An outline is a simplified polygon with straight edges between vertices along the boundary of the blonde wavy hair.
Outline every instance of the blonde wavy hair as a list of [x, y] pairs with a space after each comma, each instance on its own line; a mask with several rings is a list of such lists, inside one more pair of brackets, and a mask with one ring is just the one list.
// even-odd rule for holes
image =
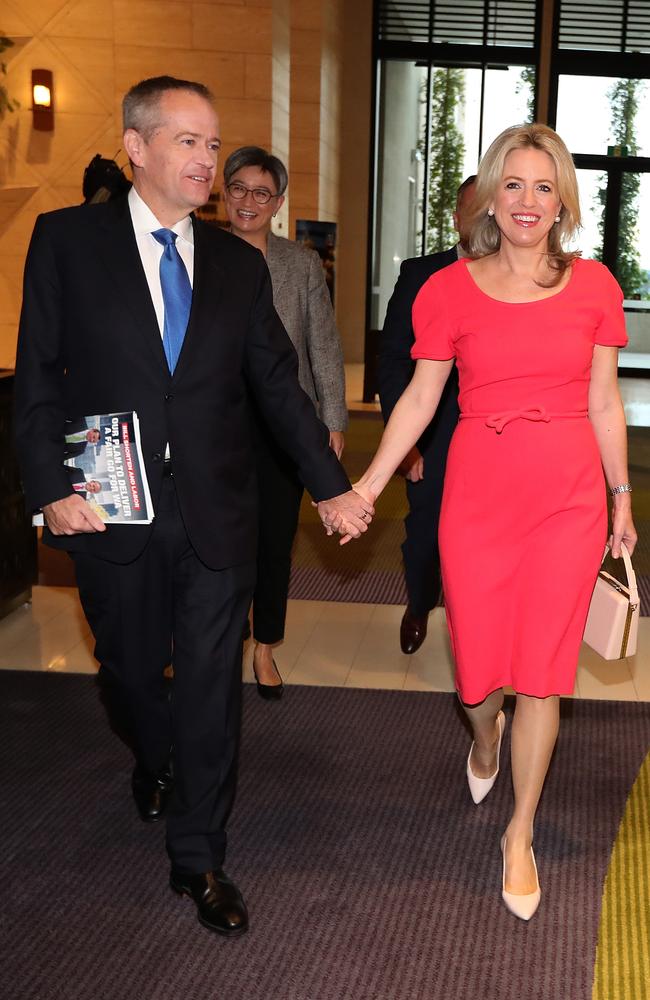
[[541, 123], [510, 126], [494, 140], [480, 162], [468, 220], [470, 257], [477, 259], [494, 253], [500, 248], [501, 234], [494, 217], [487, 214], [503, 176], [506, 157], [512, 150], [529, 148], [541, 150], [550, 156], [556, 167], [558, 194], [561, 202], [560, 221], [552, 226], [548, 236], [548, 264], [554, 273], [551, 282], [544, 283], [544, 287], [552, 287], [559, 283], [566, 269], [581, 254], [567, 251], [563, 248], [575, 235], [581, 224], [577, 179], [572, 158], [564, 142], [556, 132]]

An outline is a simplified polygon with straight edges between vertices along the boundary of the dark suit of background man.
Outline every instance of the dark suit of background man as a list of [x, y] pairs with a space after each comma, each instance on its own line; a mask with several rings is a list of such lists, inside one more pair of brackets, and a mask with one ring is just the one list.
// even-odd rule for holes
[[[437, 604], [440, 592], [440, 565], [438, 545], [438, 526], [446, 461], [450, 440], [458, 420], [458, 378], [455, 366], [445, 386], [435, 417], [411, 452], [405, 458], [398, 471], [405, 476], [409, 512], [405, 520], [406, 537], [402, 547], [408, 603], [400, 628], [400, 643], [403, 653], [413, 653], [420, 647], [426, 635], [429, 611]], [[410, 354], [414, 339], [411, 315], [413, 303], [421, 287], [434, 272], [456, 261], [463, 250], [463, 217], [471, 200], [475, 178], [471, 175], [459, 187], [454, 222], [460, 236], [459, 246], [443, 252], [406, 260], [402, 263], [398, 280], [388, 306], [380, 343], [378, 371], [379, 394], [384, 421], [387, 422], [396, 403], [410, 381], [415, 367]]]
[[[72, 552], [83, 606], [95, 637], [101, 676], [127, 722], [136, 760], [132, 787], [142, 819], [154, 820], [166, 809], [172, 888], [195, 899], [202, 924], [228, 935], [247, 929], [247, 912], [240, 892], [221, 870], [226, 844], [225, 826], [234, 793], [240, 703], [242, 632], [254, 585], [258, 495], [250, 443], [247, 385], [314, 498], [328, 533], [350, 529], [356, 538], [373, 512], [354, 492], [328, 443], [329, 434], [297, 380], [297, 355], [273, 308], [270, 277], [262, 255], [242, 240], [195, 220], [189, 211], [207, 202], [217, 166], [218, 120], [209, 92], [201, 85], [165, 77], [142, 82], [126, 95], [124, 145], [133, 166], [134, 189], [126, 196], [107, 203], [52, 212], [37, 219], [27, 259], [16, 376], [16, 426], [28, 505], [44, 507], [46, 543]], [[152, 526], [105, 526], [72, 488], [63, 463], [65, 418], [134, 410], [140, 418], [143, 449], [156, 515]], [[171, 711], [162, 671], [171, 661], [175, 667]], [[173, 781], [168, 767], [173, 746]]]
[[64, 436], [65, 442], [64, 453], [67, 458], [77, 457], [86, 453], [88, 446], [95, 449], [95, 455], [101, 447], [101, 433], [99, 428], [89, 428], [86, 421], [68, 422], [66, 423]]

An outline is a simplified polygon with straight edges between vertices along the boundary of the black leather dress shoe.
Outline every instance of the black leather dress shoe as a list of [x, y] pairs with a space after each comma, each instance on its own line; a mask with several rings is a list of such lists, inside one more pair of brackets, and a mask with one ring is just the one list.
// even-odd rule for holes
[[132, 792], [140, 818], [145, 822], [150, 823], [156, 822], [162, 818], [166, 810], [167, 804], [173, 788], [173, 779], [170, 770], [166, 769], [154, 776], [137, 766], [132, 773]]
[[[273, 658], [273, 665], [281, 683], [272, 685], [260, 682], [255, 673], [256, 684], [258, 693], [264, 700], [278, 700], [282, 697], [284, 689], [284, 685], [275, 660]], [[255, 671], [253, 666], [254, 674]]]
[[170, 887], [180, 895], [187, 895], [193, 899], [197, 907], [199, 922], [208, 929], [227, 936], [236, 936], [248, 930], [248, 914], [242, 895], [236, 886], [221, 869], [208, 872], [204, 874], [185, 874], [176, 872], [172, 869], [170, 876]]
[[428, 617], [428, 613], [422, 616], [416, 616], [411, 613], [407, 606], [400, 627], [400, 643], [402, 652], [406, 654], [411, 654], [417, 651], [423, 643], [427, 633]]

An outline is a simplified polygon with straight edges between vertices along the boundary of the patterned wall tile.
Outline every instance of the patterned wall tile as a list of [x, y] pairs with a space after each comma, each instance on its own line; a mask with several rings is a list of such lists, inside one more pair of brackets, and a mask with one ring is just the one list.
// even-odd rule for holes
[[129, 45], [157, 46], [163, 48], [192, 48], [192, 14], [193, 8], [186, 4], [167, 0], [113, 0], [114, 14], [114, 37], [116, 46]]
[[65, 8], [58, 13], [47, 26], [48, 34], [54, 37], [66, 37], [85, 40], [90, 39], [101, 39], [113, 41], [113, 4], [102, 0], [76, 0], [76, 2], [66, 4]]

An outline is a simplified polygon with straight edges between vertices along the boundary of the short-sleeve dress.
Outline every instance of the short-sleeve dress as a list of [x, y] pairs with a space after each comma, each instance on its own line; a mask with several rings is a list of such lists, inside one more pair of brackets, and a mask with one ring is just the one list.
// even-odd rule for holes
[[518, 692], [541, 697], [572, 692], [589, 602], [602, 557], [607, 529], [606, 491], [598, 446], [587, 413], [593, 345], [624, 346], [627, 342], [620, 286], [601, 263], [577, 258], [567, 284], [555, 295], [535, 301], [514, 304], [495, 300], [479, 289], [463, 259], [434, 274], [423, 286], [413, 306], [414, 359], [457, 360], [461, 416], [449, 449], [439, 530], [442, 575], [449, 632], [456, 665], [456, 684], [463, 703], [476, 704], [498, 687], [510, 685]]

